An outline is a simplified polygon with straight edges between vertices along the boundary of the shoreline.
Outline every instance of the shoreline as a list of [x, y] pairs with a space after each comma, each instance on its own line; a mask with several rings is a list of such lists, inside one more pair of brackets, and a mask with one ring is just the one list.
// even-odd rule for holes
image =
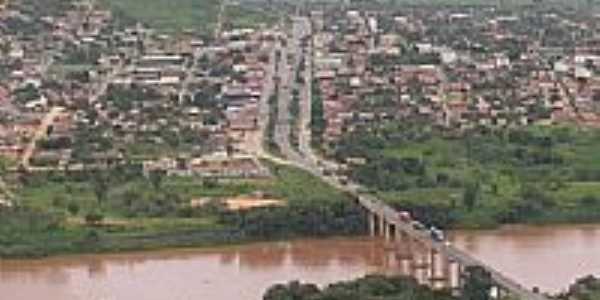
[[[284, 237], [264, 238], [243, 238], [227, 240], [190, 240], [179, 243], [164, 242], [164, 238], [180, 238], [184, 236], [189, 236], [190, 232], [181, 231], [170, 234], [140, 235], [128, 238], [118, 237], [104, 237], [106, 243], [95, 248], [77, 248], [82, 251], [52, 251], [38, 255], [32, 255], [0, 256], [0, 263], [14, 261], [42, 261], [50, 259], [80, 257], [99, 255], [117, 256], [122, 255], [133, 255], [147, 253], [157, 253], [169, 251], [175, 251], [183, 253], [190, 252], [205, 252], [264, 244], [277, 243], [286, 243], [300, 240], [315, 241], [323, 241], [340, 239], [379, 240], [372, 238], [365, 234], [338, 234], [334, 233], [320, 236], [312, 236], [292, 235]], [[454, 228], [447, 231], [450, 237], [457, 233], [466, 233], [495, 232], [499, 234], [525, 228], [540, 228], [551, 227], [555, 228], [590, 227], [600, 226], [600, 222], [564, 223], [532, 223], [502, 224], [493, 228]], [[121, 247], [113, 248], [108, 247], [115, 242], [122, 242]], [[147, 242], [139, 245], [133, 245], [141, 239]], [[29, 248], [30, 252], [37, 249]], [[77, 242], [73, 239], [70, 243]], [[199, 231], [196, 233], [208, 233]], [[102, 238], [97, 242], [101, 243]], [[129, 245], [126, 243], [134, 243]]]

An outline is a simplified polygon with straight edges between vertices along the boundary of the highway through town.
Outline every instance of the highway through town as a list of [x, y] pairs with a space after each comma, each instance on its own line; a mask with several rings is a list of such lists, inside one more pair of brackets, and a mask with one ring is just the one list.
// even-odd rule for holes
[[[334, 176], [326, 176], [322, 166], [334, 166], [338, 164], [321, 158], [315, 154], [310, 145], [311, 99], [311, 83], [312, 75], [308, 75], [305, 79], [304, 89], [301, 93], [301, 121], [299, 122], [300, 142], [299, 153], [292, 149], [289, 139], [290, 124], [289, 119], [290, 88], [294, 82], [292, 74], [295, 74], [296, 68], [291, 68], [287, 59], [288, 51], [296, 54], [300, 53], [299, 45], [301, 37], [311, 33], [310, 23], [308, 19], [298, 17], [293, 19], [292, 38], [288, 40], [288, 46], [291, 50], [284, 49], [281, 56], [280, 67], [280, 88], [278, 98], [279, 112], [278, 121], [276, 125], [276, 141], [280, 148], [283, 155], [291, 164], [303, 169], [319, 177], [327, 183], [354, 196], [362, 206], [370, 212], [383, 217], [388, 224], [393, 224], [414, 239], [464, 267], [473, 266], [479, 266], [485, 268], [491, 275], [494, 282], [509, 291], [513, 295], [524, 300], [547, 300], [545, 296], [533, 292], [469, 254], [451, 245], [433, 240], [428, 231], [417, 230], [413, 228], [411, 224], [401, 221], [396, 210], [382, 201], [370, 195], [363, 194], [364, 187], [354, 183], [342, 184], [339, 179]], [[309, 45], [308, 51], [304, 51], [305, 59], [307, 64], [306, 73], [312, 73], [312, 50]], [[301, 61], [298, 56], [294, 63]]]

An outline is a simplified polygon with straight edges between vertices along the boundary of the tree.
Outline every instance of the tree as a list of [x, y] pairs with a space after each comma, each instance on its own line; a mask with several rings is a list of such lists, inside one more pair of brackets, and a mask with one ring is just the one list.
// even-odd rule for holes
[[149, 180], [155, 190], [159, 190], [164, 177], [166, 174], [164, 170], [152, 170], [154, 171], [150, 171], [148, 175], [149, 176]]
[[107, 195], [108, 183], [106, 179], [102, 174], [98, 173], [93, 177], [92, 182], [94, 193], [96, 197], [99, 204], [101, 204], [105, 200]]
[[95, 226], [99, 224], [103, 221], [104, 217], [104, 216], [100, 211], [96, 210], [89, 212], [85, 215], [85, 223], [91, 226]]
[[491, 299], [492, 278], [490, 273], [482, 267], [478, 266], [468, 266], [465, 271], [465, 284], [463, 292], [463, 299], [468, 300], [487, 300]]
[[79, 204], [73, 201], [67, 205], [67, 209], [69, 213], [73, 216], [77, 215], [78, 214], [80, 209]]
[[480, 186], [479, 182], [475, 182], [473, 183], [469, 183], [465, 188], [463, 196], [463, 203], [466, 208], [470, 211], [472, 211], [476, 204], [479, 197], [480, 191]]
[[287, 285], [276, 285], [270, 288], [264, 295], [263, 300], [301, 300], [308, 299], [318, 294], [320, 290], [315, 285], [311, 284], [302, 284], [297, 281], [293, 281]]

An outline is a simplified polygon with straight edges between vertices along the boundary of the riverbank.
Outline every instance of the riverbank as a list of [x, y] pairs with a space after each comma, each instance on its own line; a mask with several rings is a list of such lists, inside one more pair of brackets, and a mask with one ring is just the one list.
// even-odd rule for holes
[[[453, 296], [449, 290], [433, 290], [420, 284], [410, 277], [371, 275], [350, 281], [337, 282], [321, 289], [314, 284], [295, 281], [285, 284], [275, 284], [266, 291], [263, 300], [284, 300], [288, 299], [305, 300], [342, 300], [350, 298], [356, 299], [379, 298], [389, 299], [434, 300], [458, 300], [481, 299], [491, 299], [493, 283], [483, 275], [470, 275], [465, 283], [465, 287], [460, 296]], [[600, 279], [590, 276], [579, 279], [569, 287], [569, 291], [559, 295], [549, 296], [550, 299], [565, 300], [589, 300], [600, 299]], [[516, 299], [511, 297], [501, 299]]]
[[[382, 239], [373, 239], [366, 237], [334, 237], [321, 239], [296, 239], [287, 241], [251, 243], [238, 245], [213, 247], [165, 249], [151, 251], [55, 256], [43, 259], [27, 260], [0, 260], [0, 295], [19, 295], [21, 299], [84, 300], [101, 298], [118, 299], [142, 298], [146, 300], [181, 299], [209, 299], [213, 300], [260, 299], [271, 285], [298, 280], [305, 283], [313, 283], [322, 288], [339, 281], [350, 281], [369, 274], [406, 275], [407, 270], [394, 258]], [[596, 255], [600, 246], [600, 225], [546, 226], [528, 226], [520, 225], [489, 231], [460, 231], [449, 234], [454, 244], [486, 262], [530, 288], [537, 286], [541, 291], [556, 294], [566, 293], [570, 285], [586, 274], [597, 273], [600, 257]], [[235, 278], [235, 285], [231, 285], [231, 278]]]
[[[5, 208], [0, 211], [0, 257], [42, 257], [57, 254], [111, 252], [178, 247], [198, 247], [300, 237], [315, 237], [364, 233], [366, 226], [360, 210], [347, 195], [336, 190], [304, 171], [289, 167], [269, 164], [273, 177], [265, 180], [255, 180], [219, 181], [202, 179], [167, 177], [156, 174], [145, 179], [136, 168], [115, 169], [100, 173], [74, 175], [59, 173], [29, 177], [17, 193], [18, 205], [13, 208]], [[249, 209], [231, 210], [224, 204], [223, 199], [246, 195], [281, 200], [282, 205]]]
[[443, 300], [476, 299], [486, 299], [484, 298], [453, 297], [449, 291], [435, 291], [419, 284], [417, 281], [409, 277], [399, 276], [391, 276], [372, 275], [350, 281], [336, 283], [321, 289], [316, 284], [301, 283], [297, 281], [291, 282], [287, 284], [278, 284], [271, 287], [266, 291], [263, 300], [285, 300], [289, 299], [302, 300], [334, 300], [357, 299], [400, 299], [423, 300]]

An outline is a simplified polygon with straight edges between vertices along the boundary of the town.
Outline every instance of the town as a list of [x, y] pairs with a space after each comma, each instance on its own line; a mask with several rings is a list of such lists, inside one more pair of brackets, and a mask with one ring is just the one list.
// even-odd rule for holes
[[[393, 263], [401, 279], [368, 276], [352, 284], [403, 286], [419, 299], [584, 299], [586, 291], [598, 291], [595, 277], [581, 278], [566, 292], [505, 269], [456, 242], [453, 230], [476, 229], [502, 230], [504, 225], [600, 223], [600, 87], [600, 12], [594, 1], [496, 1], [453, 4], [422, 3], [407, 1], [265, 1], [191, 0], [179, 8], [162, 0], [147, 0], [156, 18], [165, 11], [206, 10], [174, 21], [144, 19], [122, 7], [145, 2], [106, 0], [0, 0], [0, 257], [25, 258], [64, 254], [110, 252], [176, 247], [204, 247], [308, 237], [367, 236], [381, 243], [386, 266]], [[316, 286], [276, 285], [258, 291], [267, 300], [281, 300], [298, 288], [317, 299], [327, 299]], [[562, 283], [563, 288], [590, 272], [586, 269]]]

